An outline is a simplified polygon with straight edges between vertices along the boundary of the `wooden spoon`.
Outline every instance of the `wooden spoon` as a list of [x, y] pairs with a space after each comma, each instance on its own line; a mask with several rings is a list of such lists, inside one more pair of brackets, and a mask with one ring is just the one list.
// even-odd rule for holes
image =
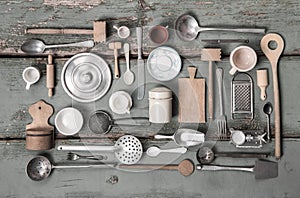
[[[281, 155], [281, 144], [280, 119], [280, 97], [278, 79], [278, 73], [277, 66], [279, 58], [284, 48], [284, 42], [281, 36], [277, 34], [273, 33], [271, 33], [264, 36], [261, 41], [261, 48], [265, 55], [267, 57], [271, 64], [272, 68], [273, 79], [274, 95], [274, 102], [275, 124], [275, 156], [278, 160], [279, 159]], [[276, 49], [270, 49], [269, 47], [269, 43], [273, 41], [277, 43], [277, 45]]]

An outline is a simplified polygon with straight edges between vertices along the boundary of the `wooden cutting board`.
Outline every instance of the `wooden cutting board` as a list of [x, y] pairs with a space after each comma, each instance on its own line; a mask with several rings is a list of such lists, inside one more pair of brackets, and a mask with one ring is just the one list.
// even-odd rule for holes
[[204, 123], [206, 122], [205, 115], [206, 115], [205, 110], [205, 79], [201, 78], [195, 78], [195, 73], [196, 75], [197, 68], [193, 67], [188, 67], [189, 77], [190, 78], [182, 78], [178, 79], [179, 99], [179, 111], [178, 122], [191, 123]]

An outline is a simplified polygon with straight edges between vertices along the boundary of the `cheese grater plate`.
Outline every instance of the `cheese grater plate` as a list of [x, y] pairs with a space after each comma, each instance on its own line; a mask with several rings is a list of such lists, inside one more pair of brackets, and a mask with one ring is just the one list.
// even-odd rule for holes
[[238, 73], [237, 75], [233, 77], [232, 82], [231, 90], [232, 92], [232, 118], [235, 119], [253, 119], [253, 83], [251, 78], [248, 74], [244, 73]]

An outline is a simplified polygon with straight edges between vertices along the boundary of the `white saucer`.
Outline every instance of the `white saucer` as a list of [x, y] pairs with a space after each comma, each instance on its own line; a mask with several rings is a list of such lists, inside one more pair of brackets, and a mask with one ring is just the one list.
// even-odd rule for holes
[[65, 108], [58, 112], [55, 118], [55, 126], [58, 131], [62, 134], [67, 136], [70, 135], [74, 135], [79, 132], [83, 125], [83, 117], [80, 111], [74, 108], [70, 107], [66, 108]]
[[159, 47], [153, 50], [149, 55], [147, 62], [147, 67], [148, 71], [153, 78], [160, 81], [168, 81], [174, 79], [180, 72], [182, 64], [181, 59], [178, 53], [172, 48], [163, 46], [164, 47]]

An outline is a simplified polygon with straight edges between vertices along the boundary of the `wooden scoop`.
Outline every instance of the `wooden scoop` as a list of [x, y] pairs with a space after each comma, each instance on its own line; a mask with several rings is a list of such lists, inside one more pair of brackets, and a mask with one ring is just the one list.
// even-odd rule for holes
[[46, 103], [42, 100], [41, 100], [36, 103], [30, 106], [29, 109], [29, 113], [34, 121], [32, 123], [27, 125], [26, 128], [26, 149], [31, 150], [47, 150], [52, 148], [54, 143], [54, 137], [53, 130], [54, 132], [54, 127], [48, 124], [48, 121], [50, 117], [53, 113], [54, 111], [52, 106]]
[[[278, 78], [278, 73], [277, 66], [279, 58], [284, 48], [284, 42], [281, 36], [277, 34], [273, 33], [271, 33], [264, 36], [261, 41], [261, 48], [265, 55], [267, 57], [271, 64], [273, 77], [274, 99], [274, 103], [275, 123], [275, 156], [278, 160], [279, 159], [281, 155], [281, 136], [280, 127], [281, 122], [280, 115], [280, 98]], [[271, 49], [269, 48], [269, 44], [272, 40], [273, 41], [277, 43], [277, 45], [276, 49]]]
[[118, 49], [121, 49], [122, 45], [122, 43], [120, 42], [113, 42], [109, 43], [109, 49], [113, 49], [114, 51], [115, 66], [114, 67], [114, 75], [115, 79], [117, 79], [121, 76], [119, 74], [118, 59]]

